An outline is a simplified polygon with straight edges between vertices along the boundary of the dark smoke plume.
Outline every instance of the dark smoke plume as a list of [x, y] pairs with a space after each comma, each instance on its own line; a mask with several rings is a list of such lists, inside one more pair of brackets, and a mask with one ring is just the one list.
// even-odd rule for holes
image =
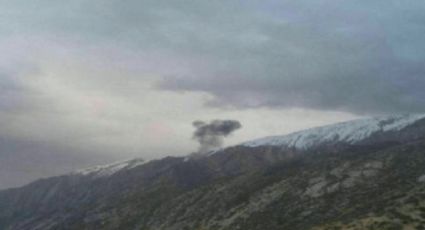
[[199, 148], [198, 153], [206, 153], [210, 151], [221, 147], [223, 143], [223, 139], [234, 131], [242, 127], [239, 121], [233, 120], [214, 120], [209, 123], [202, 121], [193, 121], [193, 125], [196, 129], [192, 137], [197, 140], [200, 144]]

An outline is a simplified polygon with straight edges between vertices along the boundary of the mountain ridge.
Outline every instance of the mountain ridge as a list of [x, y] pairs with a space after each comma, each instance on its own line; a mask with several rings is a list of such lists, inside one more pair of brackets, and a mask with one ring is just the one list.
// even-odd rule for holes
[[[412, 124], [421, 120], [425, 120], [425, 114], [406, 114], [402, 115], [391, 115], [368, 118], [358, 119], [327, 125], [310, 128], [294, 132], [284, 135], [270, 136], [243, 142], [233, 146], [229, 146], [230, 148], [240, 146], [252, 147], [271, 146], [276, 146], [286, 148], [292, 148], [296, 150], [307, 150], [324, 144], [328, 144], [334, 142], [338, 142], [346, 144], [355, 144], [379, 132], [383, 132], [398, 131]], [[126, 169], [128, 164], [137, 166], [141, 163], [147, 163], [142, 159], [135, 158], [105, 165], [99, 165], [71, 172], [71, 174], [84, 174], [95, 173], [97, 168], [100, 171], [107, 169], [112, 173], [117, 169]], [[212, 151], [204, 156], [210, 156], [223, 150], [222, 149]], [[186, 156], [185, 160], [189, 160], [192, 156]]]
[[352, 144], [359, 142], [375, 133], [380, 132], [398, 131], [416, 122], [425, 118], [425, 114], [408, 114], [404, 115], [396, 115], [376, 117], [364, 119], [359, 119], [323, 126], [316, 127], [291, 133], [286, 135], [272, 136], [267, 137], [245, 142], [240, 145], [254, 147], [264, 145], [270, 145], [292, 147], [298, 149], [305, 149], [313, 147], [324, 142], [337, 141]]
[[[276, 145], [247, 146], [243, 145], [232, 146], [215, 152], [204, 157], [169, 157], [150, 161], [136, 160], [93, 168], [62, 176], [39, 180], [21, 188], [0, 191], [0, 228], [8, 230], [69, 229], [162, 229], [166, 230], [197, 229], [225, 230], [236, 229], [339, 229], [370, 229], [395, 229], [403, 225], [424, 226], [425, 220], [425, 190], [425, 167], [425, 119], [416, 120], [400, 129], [374, 133], [362, 141], [353, 143], [336, 142], [321, 144], [309, 149], [299, 149]], [[367, 222], [367, 228], [359, 224]]]

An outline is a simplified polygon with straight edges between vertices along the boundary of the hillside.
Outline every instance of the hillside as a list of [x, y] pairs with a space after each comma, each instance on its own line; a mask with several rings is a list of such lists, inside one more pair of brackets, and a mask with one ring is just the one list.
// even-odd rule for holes
[[252, 230], [275, 229], [425, 229], [425, 115], [406, 115], [359, 120], [311, 129], [279, 137], [269, 137], [244, 143], [215, 152], [203, 157], [172, 157], [146, 162], [140, 159], [82, 170], [66, 175], [40, 180], [23, 187], [0, 192], [0, 229], [20, 230], [53, 229], [162, 229], [166, 230], [197, 229], [225, 230], [236, 229]]

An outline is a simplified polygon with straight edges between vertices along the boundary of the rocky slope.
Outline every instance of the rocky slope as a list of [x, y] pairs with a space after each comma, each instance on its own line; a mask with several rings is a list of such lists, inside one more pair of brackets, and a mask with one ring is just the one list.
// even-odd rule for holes
[[204, 157], [189, 158], [173, 157], [147, 162], [135, 160], [87, 169], [63, 176], [40, 180], [23, 187], [0, 192], [0, 229], [26, 230], [47, 229], [165, 229], [169, 230], [194, 229], [389, 229], [425, 229], [425, 120], [423, 115], [407, 115], [360, 120], [312, 129], [280, 137], [272, 137], [245, 143], [218, 151]]

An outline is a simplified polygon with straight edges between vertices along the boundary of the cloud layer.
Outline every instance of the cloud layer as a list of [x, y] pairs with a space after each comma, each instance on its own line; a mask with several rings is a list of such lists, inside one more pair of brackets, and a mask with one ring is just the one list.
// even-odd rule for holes
[[[422, 89], [425, 85], [425, 47], [421, 42], [425, 37], [425, 32], [422, 28], [422, 23], [425, 19], [423, 12], [425, 4], [417, 1], [356, 1], [351, 3], [338, 1], [298, 1], [296, 2], [285, 1], [278, 3], [265, 2], [257, 5], [256, 18], [252, 14], [250, 18], [254, 23], [233, 34], [224, 29], [220, 33], [226, 40], [219, 42], [209, 39], [199, 46], [209, 48], [207, 55], [214, 67], [187, 75], [166, 77], [161, 85], [165, 89], [209, 92], [216, 96], [210, 105], [221, 106], [233, 106], [238, 108], [257, 107], [268, 107], [277, 108], [300, 107], [324, 110], [336, 110], [362, 114], [398, 113], [403, 112], [424, 112], [425, 93]], [[232, 26], [232, 17], [237, 21], [246, 21], [244, 17], [227, 16], [230, 22], [222, 27]]]
[[[215, 95], [208, 105], [242, 108], [269, 107], [274, 108], [291, 108], [295, 107], [344, 111], [360, 114], [410, 112], [423, 112], [425, 75], [425, 47], [422, 42], [425, 38], [423, 27], [425, 4], [419, 1], [363, 1], [343, 2], [335, 0], [305, 1], [222, 1], [206, 2], [130, 0], [124, 3], [117, 1], [89, 1], [79, 0], [70, 2], [39, 1], [29, 4], [24, 1], [5, 2], [7, 17], [3, 20], [4, 32], [30, 38], [35, 35], [52, 40], [98, 47], [114, 47], [120, 50], [127, 50], [158, 63], [133, 63], [132, 69], [139, 65], [149, 65], [143, 67], [145, 72], [157, 74], [163, 79], [158, 83], [161, 89], [184, 91], [202, 91]], [[116, 57], [110, 56], [116, 61], [120, 60]]]

